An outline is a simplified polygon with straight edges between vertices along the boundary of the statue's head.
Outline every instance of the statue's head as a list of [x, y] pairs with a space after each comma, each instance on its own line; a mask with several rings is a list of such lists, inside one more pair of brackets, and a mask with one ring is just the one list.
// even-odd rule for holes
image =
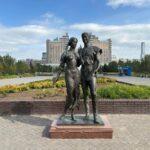
[[90, 39], [90, 34], [86, 32], [85, 32], [83, 33], [82, 34], [82, 41], [85, 43], [83, 44], [88, 44]]
[[69, 40], [68, 45], [69, 46], [75, 49], [78, 41], [77, 38], [73, 37], [72, 36]]

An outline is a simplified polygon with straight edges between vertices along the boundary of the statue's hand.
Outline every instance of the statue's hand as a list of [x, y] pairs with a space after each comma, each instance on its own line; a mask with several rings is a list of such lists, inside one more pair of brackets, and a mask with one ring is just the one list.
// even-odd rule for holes
[[97, 70], [93, 68], [93, 74], [92, 72], [93, 76], [97, 77], [98, 70]]
[[57, 82], [57, 78], [55, 77], [52, 78], [53, 85]]
[[95, 73], [95, 77], [97, 78], [97, 70]]
[[100, 55], [104, 52], [102, 51], [104, 50], [100, 49]]

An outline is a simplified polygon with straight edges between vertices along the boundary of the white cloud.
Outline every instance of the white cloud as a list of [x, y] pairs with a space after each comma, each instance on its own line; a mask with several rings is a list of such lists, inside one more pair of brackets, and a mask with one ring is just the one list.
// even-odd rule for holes
[[113, 54], [117, 55], [118, 57], [131, 58], [139, 58], [140, 56], [140, 44], [143, 40], [146, 44], [146, 49], [147, 53], [150, 53], [150, 40], [149, 42], [150, 36], [150, 24], [139, 24], [121, 25], [105, 25], [90, 23], [85, 23], [83, 24], [75, 24], [70, 26], [71, 29], [78, 31], [82, 31], [82, 32], [86, 31], [91, 32], [98, 36], [100, 40], [101, 38], [102, 40], [110, 38], [112, 39], [112, 46]]
[[28, 24], [20, 26], [10, 27], [5, 26], [1, 24], [0, 25], [0, 53], [5, 53], [3, 54], [10, 53], [17, 53], [16, 56], [20, 54], [21, 57], [22, 55], [22, 58], [29, 57], [35, 57], [30, 55], [29, 56], [25, 55], [25, 51], [23, 50], [30, 51], [31, 53], [35, 53], [35, 56], [37, 56], [37, 51], [41, 54], [45, 49], [45, 41], [47, 38], [51, 38], [52, 39], [59, 35], [61, 35], [65, 32], [59, 27], [59, 29], [55, 24], [60, 25], [65, 22], [62, 20], [56, 17], [53, 14], [47, 13], [43, 15], [42, 15], [39, 21], [33, 21]]
[[7, 51], [15, 48], [16, 47], [24, 45], [32, 45], [39, 44], [44, 40], [50, 36], [53, 37], [58, 34], [62, 33], [62, 31], [57, 29], [50, 28], [38, 25], [25, 25], [23, 26], [13, 27], [9, 27], [1, 26], [0, 29], [0, 51]]
[[39, 58], [40, 60], [42, 53], [46, 50], [45, 46], [45, 42], [47, 38], [51, 38], [52, 39], [56, 37], [56, 35], [59, 35], [64, 33], [62, 30], [51, 28], [46, 27], [37, 25], [23, 25], [25, 26], [11, 27], [0, 27], [0, 54], [9, 54], [18, 59], [33, 58]]
[[66, 22], [64, 20], [56, 16], [52, 13], [50, 12], [48, 12], [44, 14], [40, 16], [41, 17], [36, 20], [34, 20], [30, 21], [30, 24], [36, 24], [44, 26], [55, 27], [59, 26], [64, 24]]
[[107, 5], [112, 6], [114, 8], [116, 8], [120, 6], [128, 6], [141, 7], [150, 5], [150, 0], [108, 0]]
[[41, 18], [54, 18], [47, 21], [44, 19], [40, 19], [34, 22], [22, 26], [8, 27], [0, 24], [0, 54], [4, 54], [8, 52], [17, 58], [21, 59], [22, 58], [41, 58], [42, 52], [46, 51], [45, 40], [48, 38], [52, 39], [58, 36], [60, 36], [66, 32], [68, 32], [70, 36], [74, 36], [78, 38], [78, 46], [83, 43], [81, 39], [81, 33], [85, 31], [91, 32], [99, 37], [100, 40], [105, 40], [111, 37], [112, 41], [112, 46], [113, 54], [119, 57], [128, 58], [139, 58], [140, 54], [140, 42], [144, 41], [146, 44], [146, 52], [150, 54], [150, 24], [140, 24], [118, 25], [107, 25], [92, 23], [82, 23], [77, 24], [67, 25], [59, 18], [59, 19], [52, 14], [47, 13]]

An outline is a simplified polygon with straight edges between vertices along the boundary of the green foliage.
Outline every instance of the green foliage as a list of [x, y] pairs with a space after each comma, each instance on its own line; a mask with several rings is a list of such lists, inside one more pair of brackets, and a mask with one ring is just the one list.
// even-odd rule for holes
[[109, 65], [105, 64], [103, 67], [102, 65], [102, 71], [105, 72], [118, 72], [118, 67], [121, 66], [119, 67], [127, 66], [131, 67], [133, 72], [140, 73], [150, 73], [150, 55], [145, 55], [144, 59], [140, 60], [142, 61], [138, 60], [131, 60], [133, 61], [129, 60], [126, 60], [125, 62], [121, 60], [120, 60], [117, 62], [113, 61], [108, 64]]
[[115, 83], [116, 81], [116, 80], [111, 78], [101, 77], [102, 78], [97, 78], [97, 84], [104, 83], [102, 84], [107, 83]]
[[36, 65], [36, 71], [39, 72], [52, 72], [53, 68], [52, 66], [42, 65], [38, 63]]
[[103, 72], [117, 72], [118, 70], [118, 63], [114, 61], [113, 61], [108, 64], [110, 65], [106, 65], [106, 63], [103, 67]]
[[104, 98], [115, 99], [119, 99], [123, 98], [128, 99], [149, 99], [150, 97], [150, 87], [140, 86], [133, 86], [121, 84], [113, 83], [106, 87], [102, 87], [98, 89], [97, 90], [97, 94], [99, 98]]
[[4, 55], [6, 56], [0, 56], [0, 75], [1, 77], [7, 75], [15, 75], [28, 73], [33, 74], [36, 72], [58, 72], [60, 68], [57, 66], [55, 66], [51, 67], [53, 66], [42, 65], [38, 62], [36, 62], [32, 61], [32, 60], [28, 63], [24, 61], [19, 60], [17, 61], [12, 57], [8, 55]]
[[19, 74], [23, 74], [29, 72], [29, 68], [30, 69], [28, 65], [24, 62], [23, 61], [19, 61], [17, 62], [16, 63], [16, 73]]
[[3, 74], [14, 74], [16, 70], [16, 68], [15, 64], [16, 60], [10, 56], [8, 55], [1, 57], [0, 55], [0, 73]]
[[4, 76], [15, 75], [29, 73], [30, 69], [28, 65], [27, 66], [26, 62], [22, 61], [17, 61], [12, 57], [8, 55], [4, 55], [6, 56], [1, 57], [3, 56], [0, 56], [0, 76]]
[[46, 80], [44, 81], [40, 81], [28, 83], [27, 86], [31, 89], [41, 89], [48, 88], [52, 88], [53, 86], [52, 82], [50, 80]]
[[142, 58], [141, 65], [141, 71], [145, 73], [150, 73], [150, 55], [146, 55], [144, 58], [143, 60]]
[[19, 77], [16, 75], [12, 75], [7, 74], [3, 75], [0, 75], [0, 79], [4, 79], [13, 78]]
[[14, 78], [21, 77], [19, 78], [24, 77], [30, 77], [34, 75], [29, 73], [23, 73], [25, 74], [12, 75], [7, 74], [3, 75], [0, 75], [0, 79], [5, 79]]
[[66, 85], [64, 80], [60, 80], [56, 82], [55, 86], [58, 88], [65, 87]]

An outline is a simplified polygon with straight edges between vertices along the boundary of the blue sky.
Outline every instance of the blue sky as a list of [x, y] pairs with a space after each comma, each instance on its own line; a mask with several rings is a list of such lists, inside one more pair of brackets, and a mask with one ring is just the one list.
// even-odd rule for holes
[[150, 41], [149, 43], [150, 35], [150, 0], [83, 0], [16, 0], [0, 0], [1, 5], [0, 6], [0, 55], [9, 54], [18, 59], [32, 58], [41, 59], [41, 53], [45, 51], [45, 41], [47, 38], [52, 39], [58, 36], [62, 35], [66, 32], [68, 32], [70, 36], [75, 36], [80, 40], [78, 45], [82, 44], [81, 37], [80, 38], [81, 33], [85, 31], [92, 32], [96, 35], [102, 40], [107, 40], [105, 39], [111, 38], [113, 43], [112, 52], [119, 58], [127, 58], [131, 59], [140, 57], [140, 42], [145, 41], [146, 43], [146, 53], [150, 53]]

